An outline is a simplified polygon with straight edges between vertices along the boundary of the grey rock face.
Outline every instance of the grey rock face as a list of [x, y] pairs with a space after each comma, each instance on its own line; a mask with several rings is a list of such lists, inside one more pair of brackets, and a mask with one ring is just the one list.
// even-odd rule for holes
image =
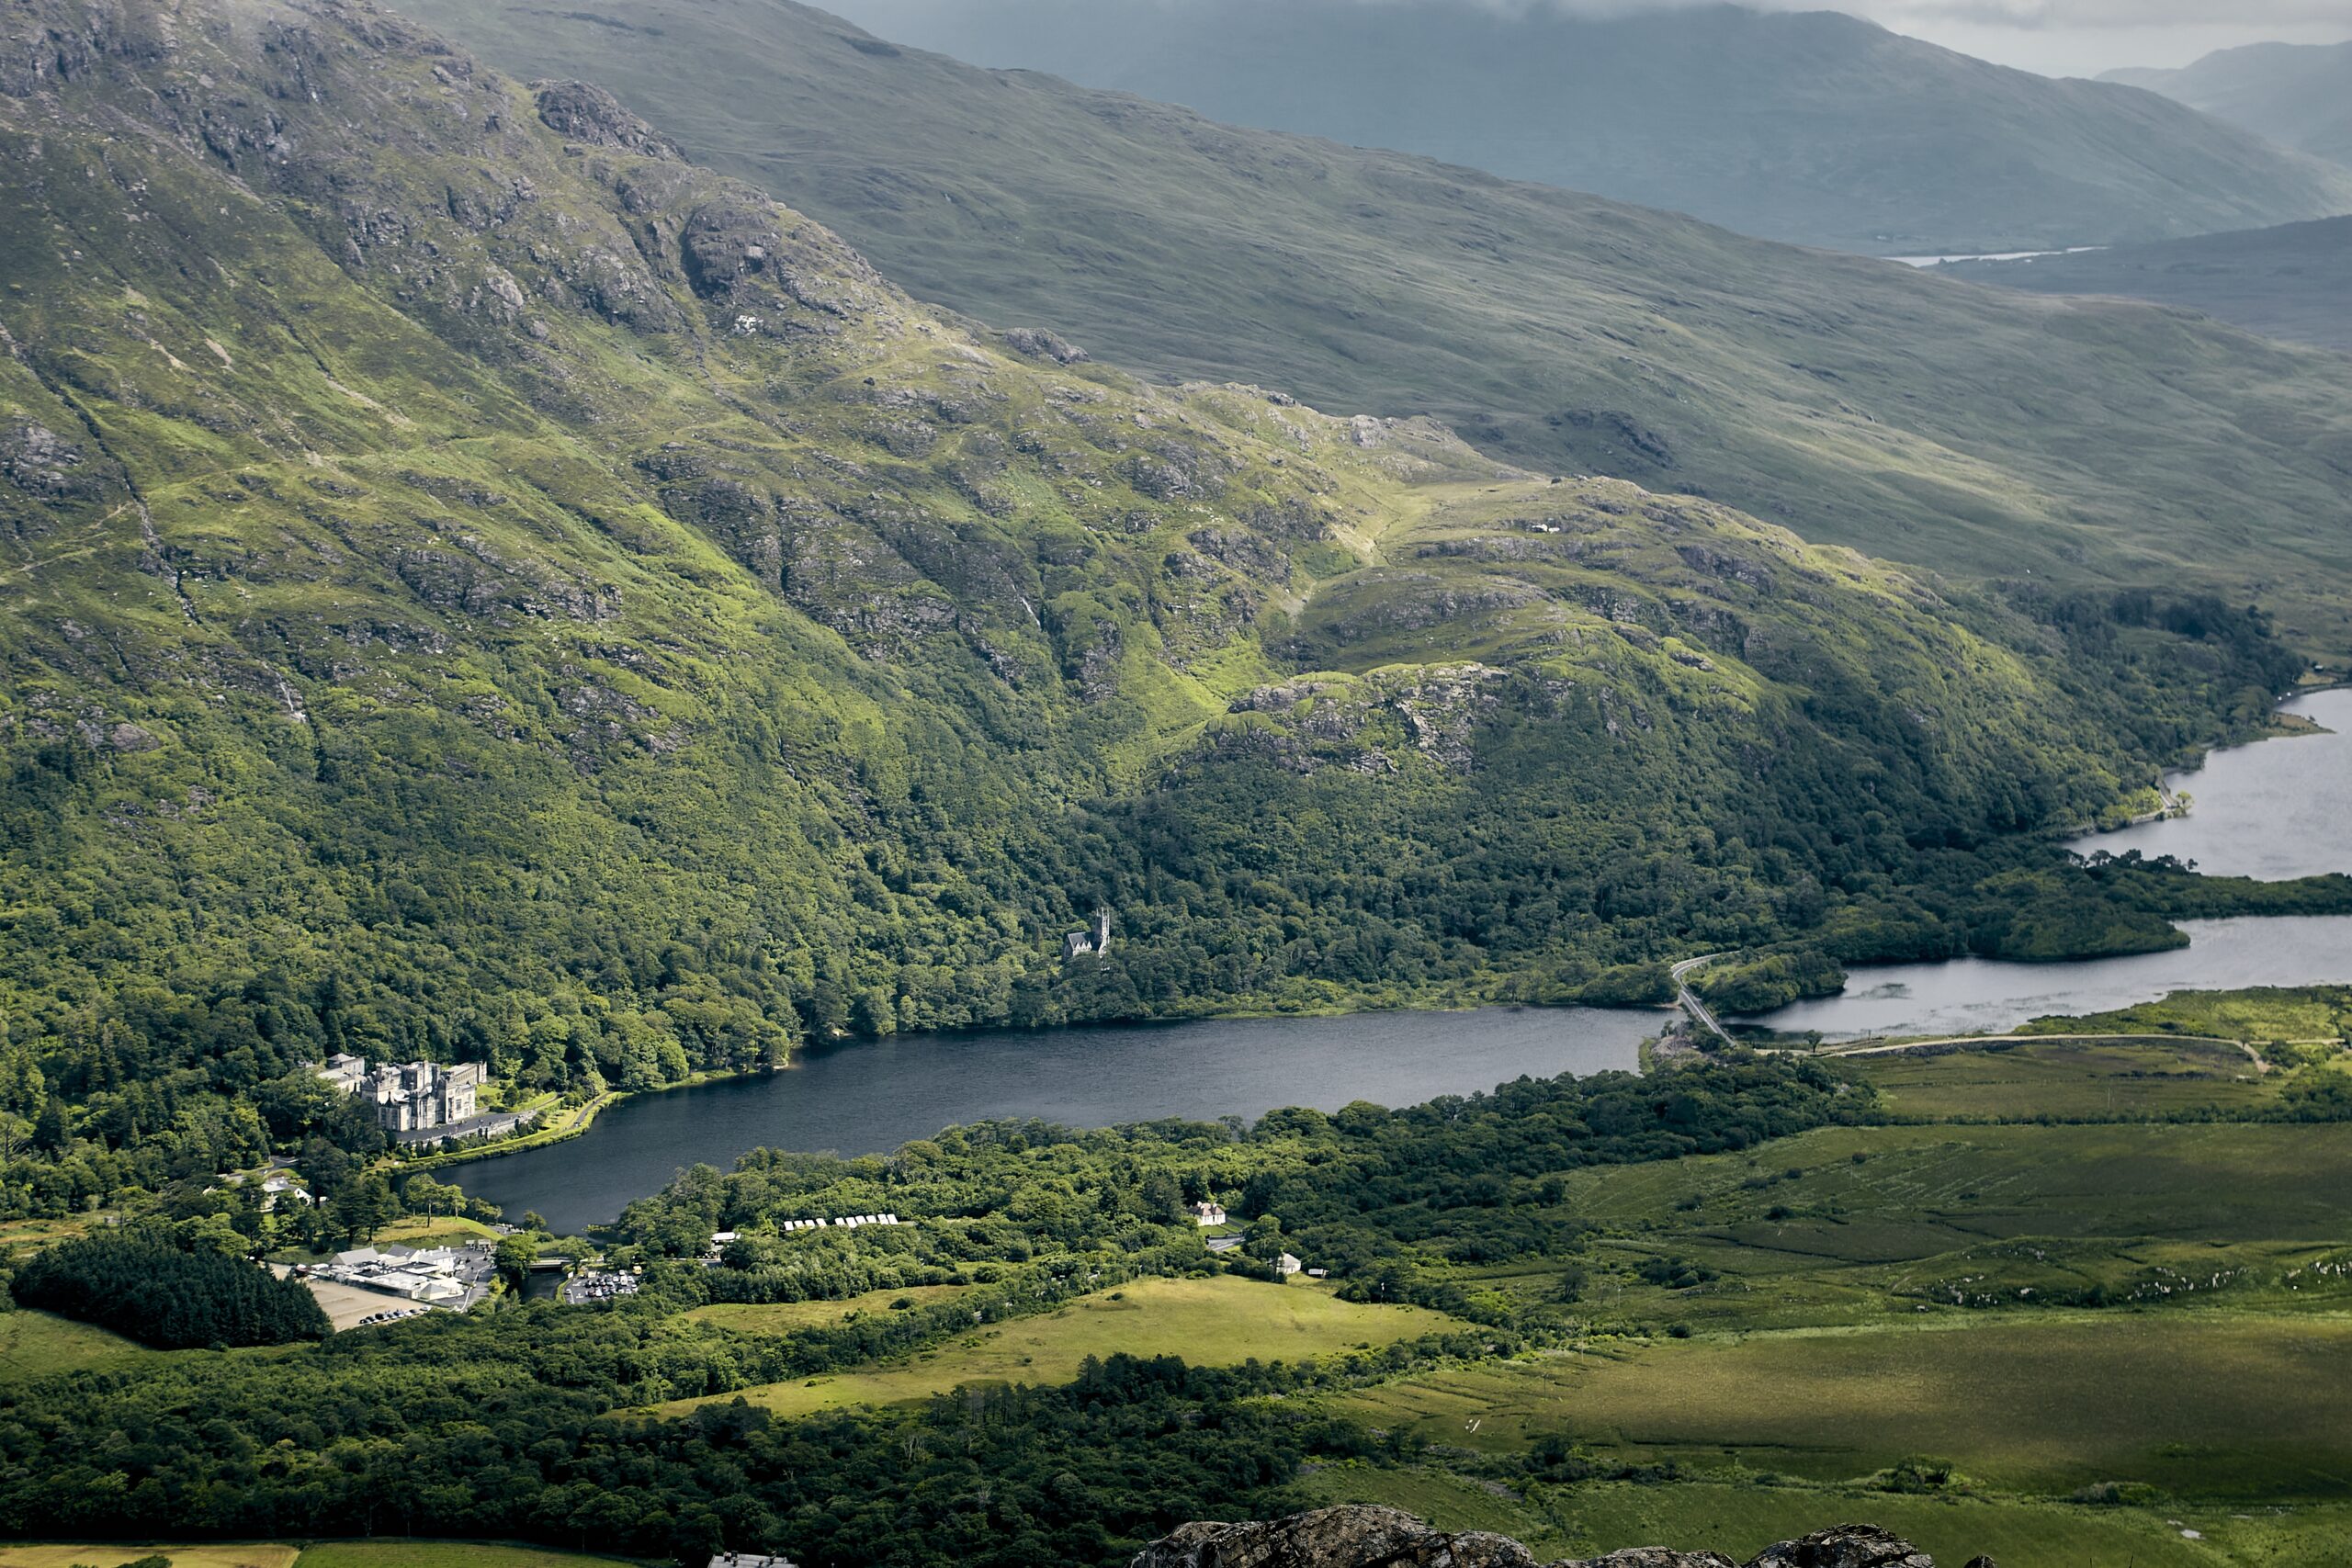
[[1800, 1540], [1780, 1543], [1757, 1557], [1748, 1568], [1935, 1568], [1931, 1557], [1885, 1530], [1869, 1525], [1842, 1525], [1811, 1534]]
[[[1131, 1568], [1540, 1568], [1532, 1554], [1517, 1541], [1485, 1532], [1449, 1533], [1437, 1530], [1400, 1509], [1356, 1504], [1263, 1522], [1189, 1524], [1136, 1555]], [[1840, 1525], [1769, 1548], [1747, 1568], [1935, 1568], [1931, 1557], [1887, 1531], [1867, 1525]], [[1616, 1551], [1593, 1559], [1556, 1562], [1544, 1568], [1739, 1568], [1730, 1559], [1710, 1551], [1686, 1552], [1659, 1546]], [[1969, 1568], [1991, 1568], [1990, 1559], [1980, 1559]]]
[[1070, 344], [1053, 332], [1045, 329], [1015, 328], [1002, 333], [1007, 345], [1023, 355], [1064, 365], [1085, 363], [1090, 357], [1086, 351]]
[[545, 82], [533, 84], [541, 121], [560, 135], [582, 143], [631, 152], [647, 156], [672, 159], [680, 157], [675, 147], [620, 104], [609, 91], [595, 85], [578, 82]]
[[83, 500], [95, 496], [101, 487], [94, 477], [75, 472], [85, 461], [83, 452], [44, 425], [29, 420], [18, 420], [0, 429], [0, 476], [20, 490], [47, 502]]
[[1514, 1540], [1485, 1533], [1449, 1534], [1436, 1531], [1402, 1510], [1369, 1506], [1350, 1506], [1318, 1510], [1279, 1520], [1238, 1524], [1193, 1523], [1146, 1549], [1134, 1561], [1133, 1568], [1535, 1568], [1533, 1557]]

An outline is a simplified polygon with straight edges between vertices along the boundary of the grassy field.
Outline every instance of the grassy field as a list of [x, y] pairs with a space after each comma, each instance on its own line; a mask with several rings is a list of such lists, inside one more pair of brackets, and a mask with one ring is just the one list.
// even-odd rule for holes
[[[1231, 1364], [1252, 1359], [1294, 1360], [1401, 1340], [1457, 1325], [1452, 1319], [1416, 1308], [1343, 1303], [1325, 1288], [1295, 1282], [1283, 1286], [1223, 1276], [1194, 1280], [1148, 1280], [1072, 1302], [1057, 1312], [988, 1327], [903, 1364], [747, 1390], [741, 1396], [787, 1417], [841, 1405], [907, 1403], [977, 1382], [1054, 1384], [1070, 1382], [1087, 1357], [1177, 1355], [1202, 1364]], [[667, 1413], [710, 1402], [696, 1399], [662, 1407]]]
[[[1909, 1321], [1924, 1312], [2066, 1303], [2228, 1303], [2310, 1311], [2352, 1308], [2352, 1284], [2335, 1269], [2352, 1247], [2340, 1217], [2352, 1199], [2352, 1126], [2337, 1124], [2080, 1124], [1826, 1128], [1748, 1153], [1577, 1172], [1565, 1178], [1562, 1209], [1600, 1231], [1583, 1252], [1462, 1270], [1465, 1288], [1530, 1300], [1555, 1299], [1564, 1272], [1578, 1271], [1576, 1315], [1596, 1331], [1662, 1332], [1675, 1324], [1711, 1333]], [[1662, 1281], [1649, 1278], [1667, 1261], [1690, 1265]]]
[[773, 1334], [837, 1323], [862, 1313], [889, 1311], [895, 1302], [907, 1301], [919, 1307], [957, 1295], [965, 1287], [950, 1285], [913, 1287], [874, 1292], [841, 1300], [775, 1303], [718, 1303], [695, 1309], [685, 1315], [741, 1333]]
[[[1679, 1461], [1706, 1483], [1579, 1485], [1498, 1496], [1474, 1478], [1430, 1471], [1317, 1474], [1319, 1495], [1388, 1498], [1442, 1520], [1519, 1534], [1550, 1554], [1578, 1554], [1660, 1540], [1748, 1556], [1763, 1544], [1844, 1517], [1883, 1522], [1953, 1562], [1987, 1551], [2009, 1568], [2317, 1563], [2352, 1554], [2352, 1417], [2337, 1407], [2332, 1371], [2352, 1348], [2351, 1242], [2341, 1218], [2352, 1198], [2352, 1126], [2131, 1120], [2259, 1109], [2302, 1053], [2269, 1074], [2228, 1042], [2054, 1041], [1849, 1062], [1919, 1124], [1824, 1129], [1739, 1154], [1569, 1173], [1561, 1204], [1599, 1230], [1580, 1253], [1462, 1271], [1470, 1290], [1555, 1301], [1566, 1272], [1589, 1337], [1573, 1354], [1432, 1371], [1334, 1401], [1357, 1417], [1457, 1450], [1502, 1455], [1554, 1433], [1627, 1462]], [[2164, 1012], [2118, 1016], [2127, 1027], [2284, 1036], [2328, 1021], [2333, 998], [2177, 998]], [[1869, 1485], [1872, 1474], [1916, 1456], [1954, 1464], [1971, 1497], [1897, 1496]], [[2091, 1506], [2067, 1499], [2103, 1482], [2153, 1488], [2146, 1507]], [[2042, 1114], [2088, 1118], [2073, 1125], [2024, 1122]]]
[[1849, 1057], [1846, 1065], [1884, 1094], [1889, 1109], [1900, 1114], [1933, 1118], [2074, 1118], [2164, 1116], [2209, 1108], [2240, 1112], [2276, 1101], [2278, 1079], [2236, 1045], [2211, 1041], [2106, 1043], [2051, 1041]]
[[1832, 1128], [1781, 1141], [1765, 1151], [1577, 1172], [1567, 1179], [1566, 1204], [1594, 1221], [1632, 1230], [1701, 1233], [1797, 1257], [1881, 1262], [2011, 1235], [2157, 1237], [2242, 1241], [2335, 1239], [2352, 1198], [2352, 1124], [2189, 1124]]
[[629, 1560], [497, 1543], [379, 1539], [375, 1540], [321, 1542], [302, 1549], [296, 1568], [570, 1568], [573, 1565]]
[[1917, 1455], [1951, 1461], [1965, 1477], [1996, 1488], [2059, 1497], [2103, 1482], [2148, 1483], [2178, 1498], [2342, 1498], [2352, 1487], [2352, 1411], [2337, 1397], [2338, 1372], [2352, 1347], [2352, 1319], [2176, 1313], [1985, 1316], [1931, 1324], [1610, 1344], [1538, 1360], [1445, 1370], [1344, 1397], [1337, 1403], [1376, 1426], [1407, 1428], [1432, 1442], [1504, 1452], [1555, 1431], [1625, 1457], [1783, 1473], [1815, 1481], [1854, 1481]]
[[2352, 1030], [2352, 986], [2303, 987], [2257, 987], [2228, 992], [2177, 992], [2158, 1000], [2119, 1010], [2075, 1019], [2037, 1021], [2020, 1032], [2130, 1032], [2147, 1031], [2213, 1035], [2258, 1042], [2341, 1042]]
[[110, 1331], [43, 1312], [21, 1309], [0, 1312], [0, 1386], [74, 1371], [108, 1371], [131, 1366], [162, 1354]]
[[17, 1219], [0, 1223], [0, 1260], [20, 1250], [35, 1250], [85, 1233], [89, 1227], [91, 1216], [79, 1215], [54, 1219]]

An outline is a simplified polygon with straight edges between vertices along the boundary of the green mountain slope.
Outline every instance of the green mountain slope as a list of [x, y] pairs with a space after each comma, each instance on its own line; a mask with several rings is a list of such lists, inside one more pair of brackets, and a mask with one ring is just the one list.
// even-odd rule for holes
[[2219, 119], [2241, 127], [2284, 145], [2343, 164], [2352, 164], [2352, 41], [2331, 45], [2258, 44], [2217, 51], [2180, 69], [2126, 69], [2107, 73], [2102, 80], [2136, 86], [2165, 96]]
[[2012, 261], [1945, 264], [1938, 272], [1971, 281], [2052, 294], [2122, 296], [2197, 310], [2256, 333], [2340, 350], [2352, 350], [2352, 217], [2156, 243]]
[[[516, 85], [386, 14], [334, 1], [206, 0], [168, 12], [41, 0], [0, 39], [0, 1201], [45, 1213], [255, 1159], [304, 1100], [271, 1084], [322, 1050], [479, 1055], [524, 1086], [584, 1092], [772, 1060], [801, 1034], [1328, 1002], [1646, 993], [1655, 976], [1606, 970], [1688, 950], [1805, 938], [1848, 954], [2162, 941], [2149, 908], [2097, 910], [2055, 940], [2033, 889], [2089, 897], [2089, 883], [1977, 884], [2000, 867], [2047, 865], [2040, 841], [2000, 838], [2113, 811], [2157, 761], [2257, 717], [2288, 665], [2252, 618], [2189, 599], [1982, 601], [1698, 501], [1502, 470], [1433, 426], [1322, 416], [1251, 388], [1155, 389], [1069, 357], [1050, 333], [980, 334], [907, 299], [816, 222], [690, 164], [596, 88]], [[1118, 953], [1065, 966], [1055, 938], [1100, 897], [1119, 910]]]
[[1049, 321], [1102, 356], [1175, 377], [1269, 380], [1318, 406], [1436, 414], [1487, 449], [1552, 472], [1601, 472], [1719, 500], [1806, 536], [1974, 578], [2208, 585], [2270, 605], [2306, 648], [2335, 659], [2352, 645], [2351, 399], [2337, 362], [2140, 308], [2039, 300], [1958, 287], [1890, 264], [1788, 250], [1669, 216], [1408, 158], [1213, 124], [1185, 111], [898, 49], [785, 0], [642, 0], [627, 12], [414, 0], [411, 6], [519, 71], [603, 80], [703, 157], [821, 217], [915, 291], [996, 322]]
[[839, 13], [877, 35], [989, 66], [1047, 71], [1084, 85], [1185, 105], [1216, 119], [1419, 153], [1498, 174], [1692, 214], [1749, 234], [1879, 254], [1986, 253], [2168, 237], [2352, 212], [2352, 184], [2324, 166], [2136, 90], [1996, 66], [1827, 9], [1793, 14], [1713, 4], [1597, 17], [1554, 6], [1489, 6], [1448, 0], [842, 0]]

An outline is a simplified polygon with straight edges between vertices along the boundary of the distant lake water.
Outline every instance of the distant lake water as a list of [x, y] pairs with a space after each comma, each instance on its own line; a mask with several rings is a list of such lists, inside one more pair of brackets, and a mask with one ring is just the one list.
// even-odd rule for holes
[[2054, 250], [1966, 254], [1919, 255], [1898, 255], [1883, 258], [1922, 269], [1948, 264], [1973, 262], [2007, 262], [2029, 261], [2052, 255], [2068, 255], [2103, 250], [2105, 246], [2078, 246], [2061, 250]]
[[2081, 853], [2140, 852], [2150, 857], [2167, 854], [2195, 863], [2204, 874], [2278, 880], [2331, 872], [2352, 873], [2352, 689], [2336, 689], [2297, 698], [2282, 705], [2281, 711], [2314, 721], [2330, 733], [2276, 738], [2211, 753], [2200, 769], [2166, 775], [2169, 787], [2193, 796], [2189, 815], [2077, 840], [2072, 847]]
[[[1749, 1021], [1787, 1032], [1821, 1031], [1826, 1037], [2006, 1031], [2041, 1016], [2109, 1010], [2159, 998], [2169, 991], [2352, 982], [2352, 916], [2184, 921], [2191, 945], [2169, 952], [2079, 963], [2030, 964], [1964, 959], [1944, 964], [1857, 966], [1840, 995], [1792, 1005]], [[2277, 880], [2332, 872], [2352, 873], [2352, 690], [2333, 690], [2292, 699], [2281, 710], [2316, 722], [2333, 733], [2275, 738], [2212, 753], [2199, 770], [2167, 775], [2169, 786], [2194, 796], [2188, 816], [2076, 840], [2075, 852], [2178, 856], [2209, 874]]]
[[2182, 922], [2191, 945], [2162, 953], [2075, 963], [2018, 964], [1971, 958], [1928, 964], [1855, 966], [1841, 994], [1792, 1005], [1748, 1021], [1792, 1033], [1817, 1030], [1830, 1040], [1884, 1034], [1939, 1034], [2007, 1031], [2038, 1017], [2106, 1011], [2159, 998], [2172, 991], [2352, 982], [2352, 917], [2292, 917]]
[[1356, 1100], [1403, 1107], [1450, 1093], [1480, 1092], [1517, 1077], [1636, 1068], [1639, 1043], [1665, 1026], [1662, 1011], [1495, 1008], [1466, 1011], [1210, 1021], [1170, 1025], [910, 1035], [809, 1050], [782, 1073], [637, 1097], [610, 1109], [579, 1139], [454, 1168], [452, 1180], [516, 1217], [535, 1209], [562, 1233], [615, 1218], [628, 1201], [660, 1190], [680, 1168], [700, 1162], [724, 1167], [758, 1146], [858, 1155], [885, 1152], [952, 1125], [1001, 1118], [1039, 1118], [1070, 1126], [1100, 1126], [1167, 1118], [1210, 1120], [1302, 1104], [1333, 1111]]

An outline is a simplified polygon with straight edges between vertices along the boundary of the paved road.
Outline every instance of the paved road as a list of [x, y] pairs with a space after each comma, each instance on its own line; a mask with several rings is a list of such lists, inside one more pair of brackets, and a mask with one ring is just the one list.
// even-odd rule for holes
[[1679, 962], [1670, 967], [1670, 975], [1676, 986], [1678, 1003], [1695, 1023], [1726, 1043], [1733, 1043], [1732, 1038], [1687, 982], [1686, 976], [1724, 954], [1713, 953]]

